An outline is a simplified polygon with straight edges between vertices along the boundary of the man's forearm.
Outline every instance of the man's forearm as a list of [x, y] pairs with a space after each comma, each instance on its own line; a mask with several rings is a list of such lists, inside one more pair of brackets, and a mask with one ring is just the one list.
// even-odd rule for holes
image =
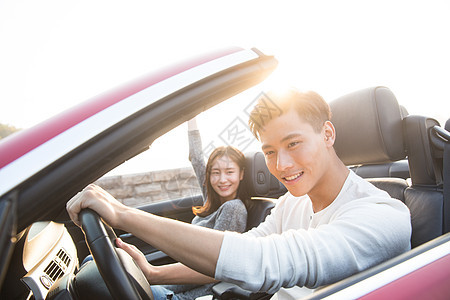
[[152, 284], [198, 284], [200, 285], [210, 283], [217, 282], [214, 278], [204, 275], [180, 263], [175, 263], [167, 265], [159, 266], [155, 266], [154, 269], [155, 269], [153, 274], [147, 277], [148, 281]]
[[193, 269], [210, 277], [214, 277], [217, 262], [224, 233], [222, 232], [170, 219], [157, 216], [135, 209], [127, 209], [122, 215], [120, 219], [120, 228], [132, 233], [137, 237], [146, 242], [161, 250], [174, 259]]

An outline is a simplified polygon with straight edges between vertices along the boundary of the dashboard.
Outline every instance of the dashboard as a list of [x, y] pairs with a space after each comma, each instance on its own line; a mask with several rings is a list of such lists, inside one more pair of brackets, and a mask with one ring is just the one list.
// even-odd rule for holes
[[29, 288], [29, 294], [28, 298], [34, 297], [35, 300], [45, 299], [52, 287], [57, 285], [58, 281], [67, 276], [74, 273], [78, 266], [77, 250], [73, 241], [70, 235], [63, 224], [47, 221], [43, 222], [36, 222], [29, 228], [25, 238], [22, 257], [23, 267], [27, 273], [20, 280]]

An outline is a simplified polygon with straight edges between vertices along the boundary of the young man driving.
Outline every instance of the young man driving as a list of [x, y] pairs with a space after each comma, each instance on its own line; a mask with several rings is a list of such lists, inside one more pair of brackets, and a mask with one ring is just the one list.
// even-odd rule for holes
[[[246, 233], [220, 232], [156, 216], [142, 211], [124, 206], [99, 187], [90, 185], [68, 202], [67, 209], [72, 220], [79, 225], [78, 214], [82, 208], [92, 208], [112, 227], [122, 229], [153, 245], [181, 263], [175, 265], [176, 273], [166, 267], [157, 267], [149, 265], [143, 255], [133, 247], [118, 240], [117, 245], [127, 251], [138, 263], [151, 284], [177, 284], [192, 283], [201, 284], [217, 280], [235, 283], [248, 290], [275, 293], [278, 299], [296, 299], [309, 293], [315, 288], [335, 282], [409, 250], [411, 230], [409, 209], [400, 201], [392, 198], [385, 192], [378, 189], [349, 170], [338, 157], [333, 147], [336, 137], [335, 129], [331, 121], [331, 114], [328, 104], [315, 92], [300, 92], [293, 89], [284, 94], [267, 94], [262, 96], [252, 112], [249, 124], [252, 131], [261, 142], [267, 165], [271, 173], [287, 187], [288, 193], [280, 198], [272, 212], [261, 225]], [[266, 96], [278, 107], [279, 113], [269, 114], [259, 108]]]

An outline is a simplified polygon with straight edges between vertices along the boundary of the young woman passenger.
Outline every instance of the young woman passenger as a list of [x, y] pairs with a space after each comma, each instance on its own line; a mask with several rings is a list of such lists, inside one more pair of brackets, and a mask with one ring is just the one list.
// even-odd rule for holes
[[234, 147], [230, 146], [221, 146], [216, 148], [209, 156], [206, 166], [205, 165], [200, 134], [196, 124], [196, 120], [192, 119], [188, 123], [189, 151], [189, 157], [198, 181], [202, 189], [204, 200], [203, 206], [193, 207], [193, 213], [197, 216], [193, 219], [192, 224], [224, 231], [225, 230], [239, 232], [245, 231], [247, 220], [247, 196], [244, 189], [240, 189], [240, 184], [243, 178], [245, 169], [245, 157], [243, 153]]

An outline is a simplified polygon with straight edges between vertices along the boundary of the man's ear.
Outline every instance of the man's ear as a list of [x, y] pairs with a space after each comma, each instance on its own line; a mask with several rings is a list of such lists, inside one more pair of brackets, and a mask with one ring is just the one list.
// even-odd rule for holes
[[331, 122], [332, 121], [327, 121], [324, 123], [323, 130], [324, 138], [326, 143], [332, 146], [334, 144], [336, 136], [336, 134], [334, 126]]

